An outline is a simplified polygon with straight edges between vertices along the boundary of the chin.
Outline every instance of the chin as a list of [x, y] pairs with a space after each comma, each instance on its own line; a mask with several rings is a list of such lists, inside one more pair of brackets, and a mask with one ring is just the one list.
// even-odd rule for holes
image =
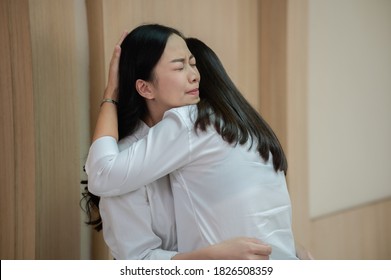
[[194, 98], [194, 100], [192, 100], [190, 104], [187, 105], [193, 105], [199, 103], [200, 99], [200, 97], [196, 97], [198, 98]]
[[199, 97], [195, 97], [197, 98], [192, 98], [190, 101], [189, 99], [185, 101], [181, 104], [179, 104], [176, 106], [174, 107], [180, 107], [185, 106], [194, 105], [198, 103], [199, 103], [200, 99]]

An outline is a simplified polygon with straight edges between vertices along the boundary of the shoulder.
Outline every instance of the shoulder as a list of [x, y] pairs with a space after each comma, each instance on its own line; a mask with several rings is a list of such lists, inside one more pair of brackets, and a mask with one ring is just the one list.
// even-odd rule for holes
[[197, 105], [186, 105], [188, 106], [184, 106], [171, 109], [165, 112], [163, 119], [168, 118], [177, 118], [181, 121], [185, 123], [189, 128], [193, 126], [195, 121], [197, 117]]
[[136, 131], [131, 135], [127, 136], [123, 138], [118, 142], [119, 150], [121, 151], [125, 149], [134, 143], [141, 139], [146, 135], [148, 134], [149, 128], [143, 121], [140, 121], [139, 125]]

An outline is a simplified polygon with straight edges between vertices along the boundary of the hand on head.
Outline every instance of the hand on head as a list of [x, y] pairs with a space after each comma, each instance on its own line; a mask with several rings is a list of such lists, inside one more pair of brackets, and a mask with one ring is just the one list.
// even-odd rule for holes
[[109, 68], [109, 72], [107, 85], [104, 94], [104, 98], [107, 99], [118, 100], [118, 73], [119, 63], [121, 52], [121, 45], [123, 41], [129, 33], [128, 31], [124, 31], [121, 37], [117, 43], [114, 48], [113, 54], [110, 63]]

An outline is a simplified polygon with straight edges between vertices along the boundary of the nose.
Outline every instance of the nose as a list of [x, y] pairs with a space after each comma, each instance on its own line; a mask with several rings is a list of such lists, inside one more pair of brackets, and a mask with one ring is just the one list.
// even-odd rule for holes
[[200, 75], [198, 69], [195, 67], [191, 67], [189, 73], [189, 82], [193, 83], [195, 82], [199, 82], [200, 80]]

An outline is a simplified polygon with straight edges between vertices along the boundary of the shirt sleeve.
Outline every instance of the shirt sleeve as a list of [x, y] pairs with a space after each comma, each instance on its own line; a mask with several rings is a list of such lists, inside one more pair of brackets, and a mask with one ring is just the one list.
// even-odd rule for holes
[[144, 187], [122, 196], [114, 197], [101, 198], [100, 207], [100, 211], [103, 222], [103, 232], [105, 241], [109, 247], [114, 258], [118, 260], [142, 259], [157, 260], [170, 260], [177, 252], [162, 249], [162, 241], [160, 237], [156, 235], [152, 228], [152, 220], [150, 206], [148, 202], [146, 189]]
[[[113, 256], [118, 260], [125, 259], [168, 260], [177, 254], [176, 231], [171, 227], [175, 227], [174, 214], [169, 205], [173, 203], [171, 194], [166, 180], [157, 180], [150, 186], [155, 186], [155, 190], [159, 192], [159, 199], [150, 197], [155, 195], [148, 193], [148, 187], [143, 187], [133, 192], [116, 197], [101, 198], [100, 207], [100, 211], [103, 221], [103, 231], [105, 242], [109, 247]], [[141, 125], [135, 133], [122, 139], [118, 143], [118, 147], [120, 151], [124, 150], [147, 134], [149, 129], [145, 125]], [[162, 227], [154, 224], [158, 218], [159, 224], [165, 225], [161, 230], [166, 234], [162, 236], [160, 230], [154, 230], [155, 227]], [[158, 217], [154, 217], [153, 207], [157, 211], [168, 211]]]
[[86, 164], [86, 171], [88, 175], [90, 193], [104, 197], [121, 195], [135, 190], [154, 181], [159, 178], [166, 175], [188, 163], [190, 159], [190, 141], [191, 125], [182, 118], [182, 116], [175, 111], [167, 111], [162, 121], [150, 129], [147, 136], [134, 143], [128, 148], [122, 151], [119, 151], [117, 142], [114, 138], [106, 136], [98, 139], [91, 145]]

